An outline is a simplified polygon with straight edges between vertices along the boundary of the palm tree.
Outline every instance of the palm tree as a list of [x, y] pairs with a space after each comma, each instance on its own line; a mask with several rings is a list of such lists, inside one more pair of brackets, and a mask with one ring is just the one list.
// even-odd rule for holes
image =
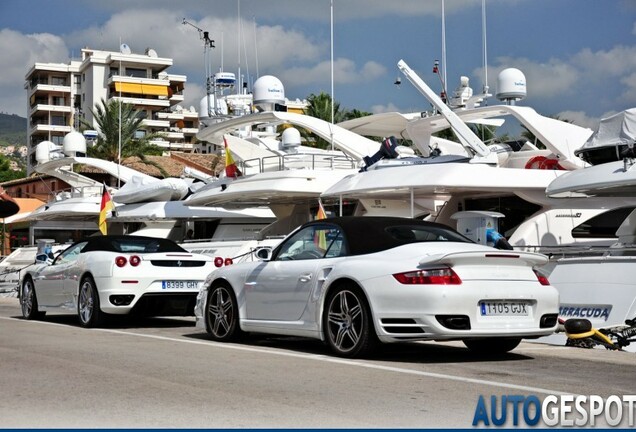
[[[322, 92], [317, 95], [312, 93], [307, 99], [308, 105], [305, 111], [306, 114], [323, 120], [328, 122], [332, 122], [332, 99], [329, 94]], [[311, 143], [316, 147], [324, 149], [329, 148], [330, 144], [328, 141], [306, 131], [301, 131], [301, 134], [305, 140]], [[334, 102], [333, 107], [333, 123], [338, 123], [346, 119], [347, 111], [340, 109], [340, 105], [338, 102]]]
[[[152, 133], [137, 137], [137, 131], [143, 129], [142, 124], [143, 118], [140, 111], [130, 104], [122, 103], [115, 98], [107, 102], [103, 97], [101, 103], [91, 110], [99, 129], [96, 145], [87, 149], [87, 153], [91, 157], [99, 158], [111, 161], [119, 162], [120, 150], [119, 144], [121, 128], [121, 159], [133, 156], [138, 157], [142, 162], [157, 167], [164, 177], [168, 176], [165, 170], [156, 163], [147, 159], [145, 155], [161, 155], [163, 150], [149, 142], [162, 135], [159, 133]], [[81, 118], [81, 127], [93, 129], [93, 125]]]

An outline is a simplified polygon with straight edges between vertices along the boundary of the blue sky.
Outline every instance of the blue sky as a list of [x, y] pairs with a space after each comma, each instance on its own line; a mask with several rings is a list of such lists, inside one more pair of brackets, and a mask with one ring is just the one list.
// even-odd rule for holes
[[[147, 0], [143, 1], [123, 0], [1, 0], [0, 5], [0, 51], [4, 57], [0, 82], [0, 112], [26, 115], [25, 73], [36, 62], [67, 62], [71, 58], [78, 58], [82, 47], [117, 51], [120, 39], [140, 54], [149, 46], [161, 56], [175, 59], [169, 72], [188, 75], [185, 106], [197, 106], [204, 93], [204, 68], [202, 43], [195, 28], [182, 24], [183, 17], [208, 32], [217, 43], [211, 57], [213, 70], [223, 67], [228, 72], [237, 72], [239, 5], [240, 9], [242, 49], [241, 71], [253, 81], [257, 75], [274, 75], [283, 81], [287, 98], [306, 98], [310, 93], [330, 92], [330, 0]], [[601, 117], [636, 106], [636, 2], [628, 0], [486, 0], [488, 80], [491, 92], [495, 92], [497, 72], [512, 66], [523, 71], [527, 79], [528, 97], [519, 104], [530, 105], [543, 115], [557, 115], [593, 129]], [[395, 65], [402, 58], [436, 91], [440, 90], [439, 79], [431, 73], [434, 60], [441, 59], [441, 0], [334, 0], [335, 99], [345, 108], [375, 112], [427, 110], [431, 105], [402, 77], [401, 87], [393, 84], [400, 73]], [[481, 14], [481, 0], [445, 0], [448, 89], [457, 87], [461, 75], [468, 76], [475, 91], [481, 91], [483, 76]]]

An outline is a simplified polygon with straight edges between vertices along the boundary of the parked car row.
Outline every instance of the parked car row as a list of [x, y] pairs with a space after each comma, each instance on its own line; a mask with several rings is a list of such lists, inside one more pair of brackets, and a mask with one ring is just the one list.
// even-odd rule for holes
[[109, 236], [93, 237], [73, 244], [48, 264], [37, 264], [29, 268], [22, 280], [20, 293], [23, 316], [28, 319], [40, 318], [47, 311], [75, 312], [84, 327], [99, 326], [106, 315], [136, 312], [152, 315], [178, 315], [195, 314], [198, 327], [205, 330], [214, 341], [235, 341], [247, 332], [299, 336], [324, 340], [336, 356], [355, 357], [367, 355], [380, 343], [422, 340], [461, 340], [472, 350], [504, 353], [515, 348], [523, 338], [536, 338], [553, 333], [557, 326], [559, 298], [556, 289], [535, 269], [548, 261], [540, 254], [496, 249], [477, 244], [447, 226], [412, 219], [383, 217], [340, 217], [309, 222], [295, 230], [274, 249], [257, 249], [256, 260], [218, 267], [211, 256], [188, 253], [170, 240], [132, 236]]

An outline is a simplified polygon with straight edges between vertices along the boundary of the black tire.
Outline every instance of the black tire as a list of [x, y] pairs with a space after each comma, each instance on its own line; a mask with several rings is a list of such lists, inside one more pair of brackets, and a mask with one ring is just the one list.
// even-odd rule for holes
[[209, 289], [207, 300], [205, 314], [206, 329], [211, 338], [216, 341], [228, 342], [237, 340], [244, 335], [240, 328], [238, 305], [233, 289], [229, 286], [221, 283], [217, 283]]
[[20, 293], [20, 304], [23, 317], [28, 320], [35, 320], [43, 318], [46, 313], [38, 310], [38, 303], [35, 288], [32, 278], [30, 276], [26, 276], [22, 283]]
[[361, 289], [351, 283], [333, 289], [327, 297], [323, 313], [323, 329], [326, 341], [331, 350], [338, 356], [350, 358], [367, 356], [377, 348], [379, 342], [374, 327], [371, 311], [367, 301]]
[[590, 321], [586, 319], [569, 319], [565, 321], [564, 326], [567, 333], [571, 334], [575, 334], [586, 333], [592, 330], [592, 325]]
[[92, 276], [85, 276], [82, 280], [79, 287], [78, 296], [77, 313], [81, 327], [90, 328], [101, 326], [104, 322], [106, 314], [101, 311], [100, 306], [100, 302], [97, 288]]
[[462, 342], [472, 351], [482, 354], [502, 354], [511, 351], [517, 347], [521, 341], [521, 338], [485, 338], [481, 339], [467, 339]]

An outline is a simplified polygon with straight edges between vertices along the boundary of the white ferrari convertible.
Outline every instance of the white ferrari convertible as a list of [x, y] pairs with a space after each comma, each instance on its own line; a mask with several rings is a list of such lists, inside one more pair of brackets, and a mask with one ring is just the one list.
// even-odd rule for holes
[[81, 326], [90, 327], [99, 326], [107, 315], [137, 312], [141, 314], [159, 316], [192, 315], [196, 297], [207, 275], [215, 268], [212, 256], [189, 253], [171, 240], [138, 236], [97, 236], [85, 239], [69, 246], [49, 263], [34, 264], [26, 269], [21, 280], [19, 295], [23, 317], [27, 319], [41, 318], [47, 312], [77, 313]]
[[375, 217], [343, 217], [310, 221], [294, 231], [273, 250], [260, 249], [255, 252], [259, 260], [222, 267], [209, 274], [198, 297], [195, 312], [198, 327], [206, 329], [213, 340], [234, 341], [244, 332], [253, 332], [310, 337], [324, 340], [336, 355], [347, 357], [361, 356], [370, 352], [377, 343], [422, 340], [461, 340], [474, 351], [506, 352], [515, 348], [522, 338], [534, 338], [550, 334], [556, 330], [559, 301], [557, 290], [535, 268], [547, 262], [547, 258], [540, 254], [500, 250], [477, 244], [447, 226], [405, 218]]

